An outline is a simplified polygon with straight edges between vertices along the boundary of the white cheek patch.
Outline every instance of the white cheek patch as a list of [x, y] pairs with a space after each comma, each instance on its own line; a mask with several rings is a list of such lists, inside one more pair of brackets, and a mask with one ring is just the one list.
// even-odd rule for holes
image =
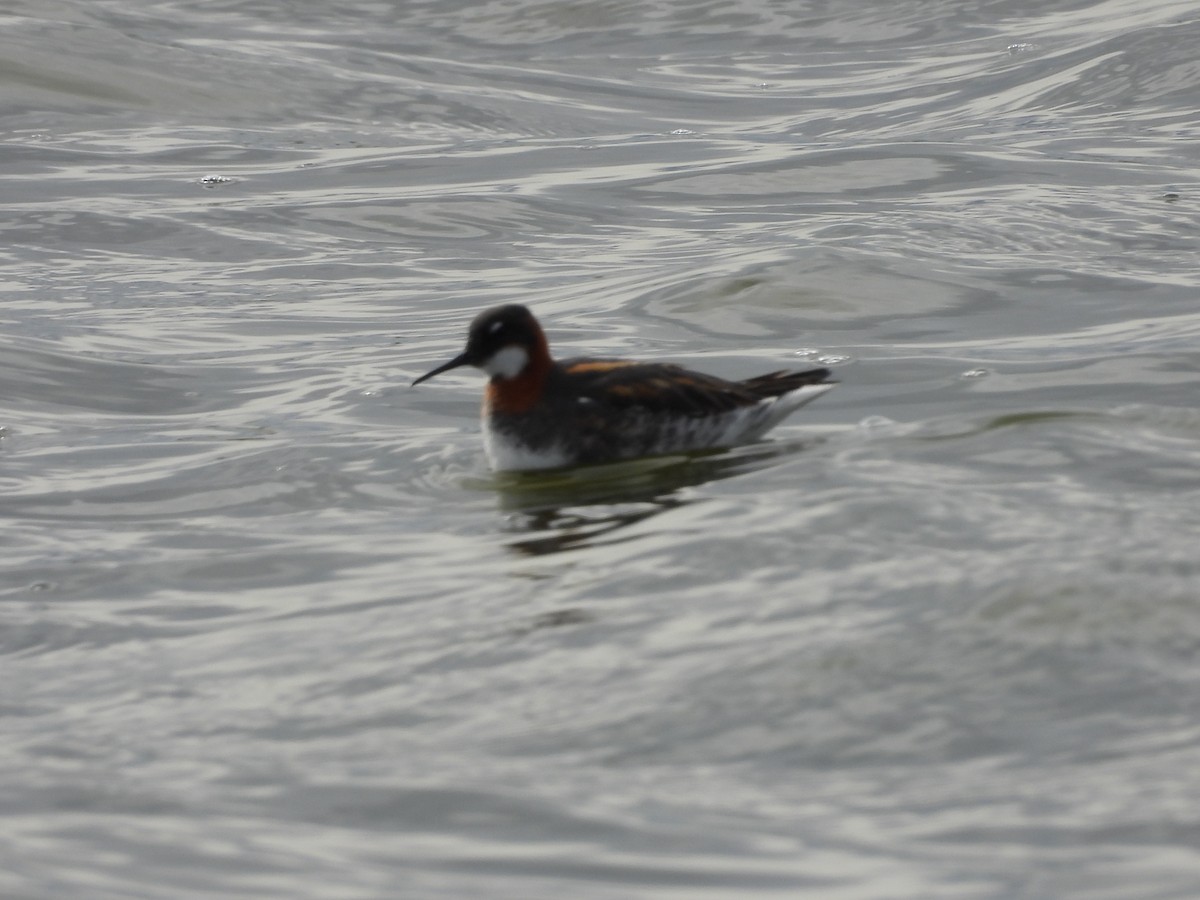
[[494, 354], [479, 367], [490, 376], [508, 379], [517, 377], [525, 368], [529, 361], [528, 352], [515, 344], [503, 348]]

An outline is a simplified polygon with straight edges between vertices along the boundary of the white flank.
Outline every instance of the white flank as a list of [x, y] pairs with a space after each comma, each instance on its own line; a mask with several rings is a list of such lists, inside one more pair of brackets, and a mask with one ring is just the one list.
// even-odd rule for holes
[[765, 400], [747, 410], [747, 416], [743, 419], [730, 423], [722, 442], [711, 446], [725, 446], [755, 439], [763, 435], [790, 414], [833, 388], [835, 384], [816, 384], [803, 386], [780, 396]]
[[525, 368], [529, 360], [528, 353], [518, 345], [509, 345], [499, 350], [478, 367], [485, 371], [489, 376], [510, 379], [517, 377]]
[[492, 468], [498, 471], [529, 471], [562, 467], [572, 462], [561, 450], [535, 451], [527, 446], [514, 441], [510, 435], [492, 428], [485, 415], [483, 423], [483, 439], [485, 450]]
[[806, 385], [778, 397], [764, 399], [755, 405], [720, 414], [698, 422], [694, 421], [671, 436], [659, 452], [667, 452], [730, 447], [759, 438], [792, 412], [831, 389], [833, 384]]
[[[794, 411], [832, 389], [834, 383], [803, 386], [778, 397], [764, 399], [757, 404], [704, 419], [678, 419], [650, 452], [658, 454], [730, 447], [757, 439]], [[531, 471], [563, 467], [576, 463], [560, 446], [535, 451], [518, 441], [510, 434], [492, 427], [490, 423], [490, 410], [485, 406], [483, 413], [483, 437], [485, 449], [492, 468], [498, 471]]]

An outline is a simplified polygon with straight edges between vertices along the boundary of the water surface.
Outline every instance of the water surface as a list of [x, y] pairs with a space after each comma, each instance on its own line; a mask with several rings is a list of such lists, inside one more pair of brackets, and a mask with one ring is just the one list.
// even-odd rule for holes
[[[1182, 2], [678, 3], [92, 2], [10, 3], [0, 61], [5, 90], [0, 176], [0, 476], [2, 480], [0, 892], [13, 898], [770, 897], [1192, 898], [1200, 889], [1200, 637], [1197, 193], [1200, 187], [1196, 5]], [[480, 377], [464, 370], [410, 390], [409, 380], [459, 351], [469, 317], [499, 302], [527, 302], [544, 321], [556, 351], [669, 359], [738, 378], [789, 365], [833, 364], [841, 385], [757, 446], [521, 479], [487, 472], [476, 424]]]

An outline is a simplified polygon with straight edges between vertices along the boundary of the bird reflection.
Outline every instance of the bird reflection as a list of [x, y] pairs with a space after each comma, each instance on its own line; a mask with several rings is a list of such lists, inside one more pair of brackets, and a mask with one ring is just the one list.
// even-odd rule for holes
[[539, 533], [539, 537], [532, 537], [510, 542], [508, 546], [514, 551], [526, 556], [540, 556], [602, 543], [614, 543], [624, 539], [619, 537], [606, 537], [627, 527], [650, 518], [668, 509], [681, 507], [686, 501], [676, 497], [666, 496], [643, 502], [637, 509], [593, 515], [580, 511], [568, 511], [564, 509], [545, 509], [526, 514], [526, 519], [520, 526], [524, 531]]
[[510, 530], [524, 535], [507, 546], [523, 556], [541, 556], [634, 538], [619, 533], [664, 512], [682, 507], [693, 501], [685, 489], [759, 467], [767, 460], [812, 445], [811, 439], [803, 442], [768, 442], [742, 447], [733, 451], [661, 457], [603, 465], [572, 468], [542, 473], [509, 473], [495, 476], [489, 484], [499, 497], [501, 509], [510, 513]]

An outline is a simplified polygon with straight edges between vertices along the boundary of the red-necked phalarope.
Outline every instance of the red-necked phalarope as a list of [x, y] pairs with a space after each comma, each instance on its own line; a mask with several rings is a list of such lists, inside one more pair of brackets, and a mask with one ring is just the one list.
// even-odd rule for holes
[[554, 361], [539, 323], [527, 308], [513, 304], [489, 309], [476, 316], [470, 327], [464, 352], [413, 381], [414, 385], [464, 364], [479, 368], [490, 376], [482, 407], [485, 446], [492, 468], [503, 471], [528, 471], [730, 446], [760, 437], [790, 413], [834, 387], [828, 370], [779, 371], [742, 381], [730, 381], [668, 364], [586, 358]]

